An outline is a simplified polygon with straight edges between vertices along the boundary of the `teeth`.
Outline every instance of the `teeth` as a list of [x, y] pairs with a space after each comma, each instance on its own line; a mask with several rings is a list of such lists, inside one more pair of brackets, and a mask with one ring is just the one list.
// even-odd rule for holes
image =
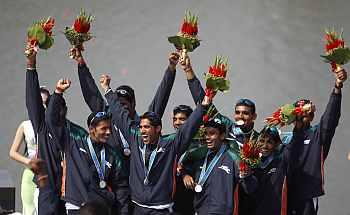
[[238, 122], [237, 120], [235, 124], [239, 126], [243, 125], [244, 123], [244, 121], [242, 120], [238, 120]]

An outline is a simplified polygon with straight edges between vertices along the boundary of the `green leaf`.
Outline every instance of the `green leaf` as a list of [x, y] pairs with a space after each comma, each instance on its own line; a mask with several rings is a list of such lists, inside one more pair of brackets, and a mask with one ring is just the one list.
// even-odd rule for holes
[[225, 92], [229, 90], [230, 86], [230, 81], [225, 79], [221, 77], [212, 77], [208, 72], [205, 78], [206, 83], [206, 87], [213, 89], [214, 91], [218, 91]]
[[36, 24], [35, 24], [29, 28], [28, 27], [28, 31], [27, 34], [29, 38], [36, 38], [34, 39], [38, 40], [39, 44], [41, 44], [45, 42], [46, 38], [46, 34], [44, 30], [41, 26], [42, 25]]
[[294, 110], [295, 108], [293, 104], [287, 104], [281, 107], [281, 114], [282, 120], [283, 122], [288, 124], [294, 121], [296, 116], [295, 117]]
[[335, 62], [336, 64], [343, 65], [349, 62], [350, 60], [350, 49], [348, 48], [339, 48], [335, 50], [334, 50], [332, 54], [324, 56], [322, 54], [321, 57], [325, 59], [323, 60], [327, 63]]
[[171, 36], [173, 37], [168, 37], [168, 41], [173, 44], [174, 44], [175, 47], [179, 49], [183, 49], [181, 48], [184, 47], [188, 50], [187, 51], [191, 52], [195, 49], [200, 45], [200, 41], [198, 39], [192, 38], [187, 38], [180, 36]]
[[54, 39], [52, 37], [46, 36], [46, 38], [45, 42], [41, 44], [39, 42], [39, 48], [44, 49], [49, 49], [53, 44], [54, 43]]

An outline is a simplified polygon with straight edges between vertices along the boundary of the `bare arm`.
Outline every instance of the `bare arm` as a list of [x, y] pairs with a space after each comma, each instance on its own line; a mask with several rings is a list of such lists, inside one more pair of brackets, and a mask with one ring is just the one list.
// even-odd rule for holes
[[20, 153], [18, 151], [21, 146], [25, 136], [24, 135], [23, 121], [19, 126], [17, 130], [12, 144], [10, 150], [9, 154], [10, 158], [23, 164], [27, 166], [29, 165], [30, 159], [24, 156]]

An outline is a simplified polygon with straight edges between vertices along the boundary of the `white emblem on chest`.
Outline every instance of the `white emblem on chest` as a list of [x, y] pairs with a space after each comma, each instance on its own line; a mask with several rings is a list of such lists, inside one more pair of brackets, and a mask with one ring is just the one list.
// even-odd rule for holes
[[227, 174], [231, 174], [230, 169], [229, 170], [228, 166], [223, 165], [217, 168], [224, 170]]

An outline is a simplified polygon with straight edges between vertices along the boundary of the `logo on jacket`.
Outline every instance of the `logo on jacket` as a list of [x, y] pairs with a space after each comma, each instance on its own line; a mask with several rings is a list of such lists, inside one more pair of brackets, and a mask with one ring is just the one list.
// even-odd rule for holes
[[275, 168], [271, 168], [267, 174], [271, 174], [276, 173], [277, 169]]
[[310, 143], [310, 140], [304, 140], [304, 144], [307, 145]]
[[87, 153], [87, 151], [85, 149], [81, 148], [79, 148], [79, 150], [85, 153]]
[[227, 174], [231, 174], [230, 169], [229, 170], [228, 166], [223, 165], [217, 168], [224, 170]]
[[157, 153], [164, 152], [165, 152], [165, 149], [162, 147], [160, 147], [157, 151]]
[[113, 167], [112, 166], [110, 162], [106, 161], [106, 166], [109, 168]]

